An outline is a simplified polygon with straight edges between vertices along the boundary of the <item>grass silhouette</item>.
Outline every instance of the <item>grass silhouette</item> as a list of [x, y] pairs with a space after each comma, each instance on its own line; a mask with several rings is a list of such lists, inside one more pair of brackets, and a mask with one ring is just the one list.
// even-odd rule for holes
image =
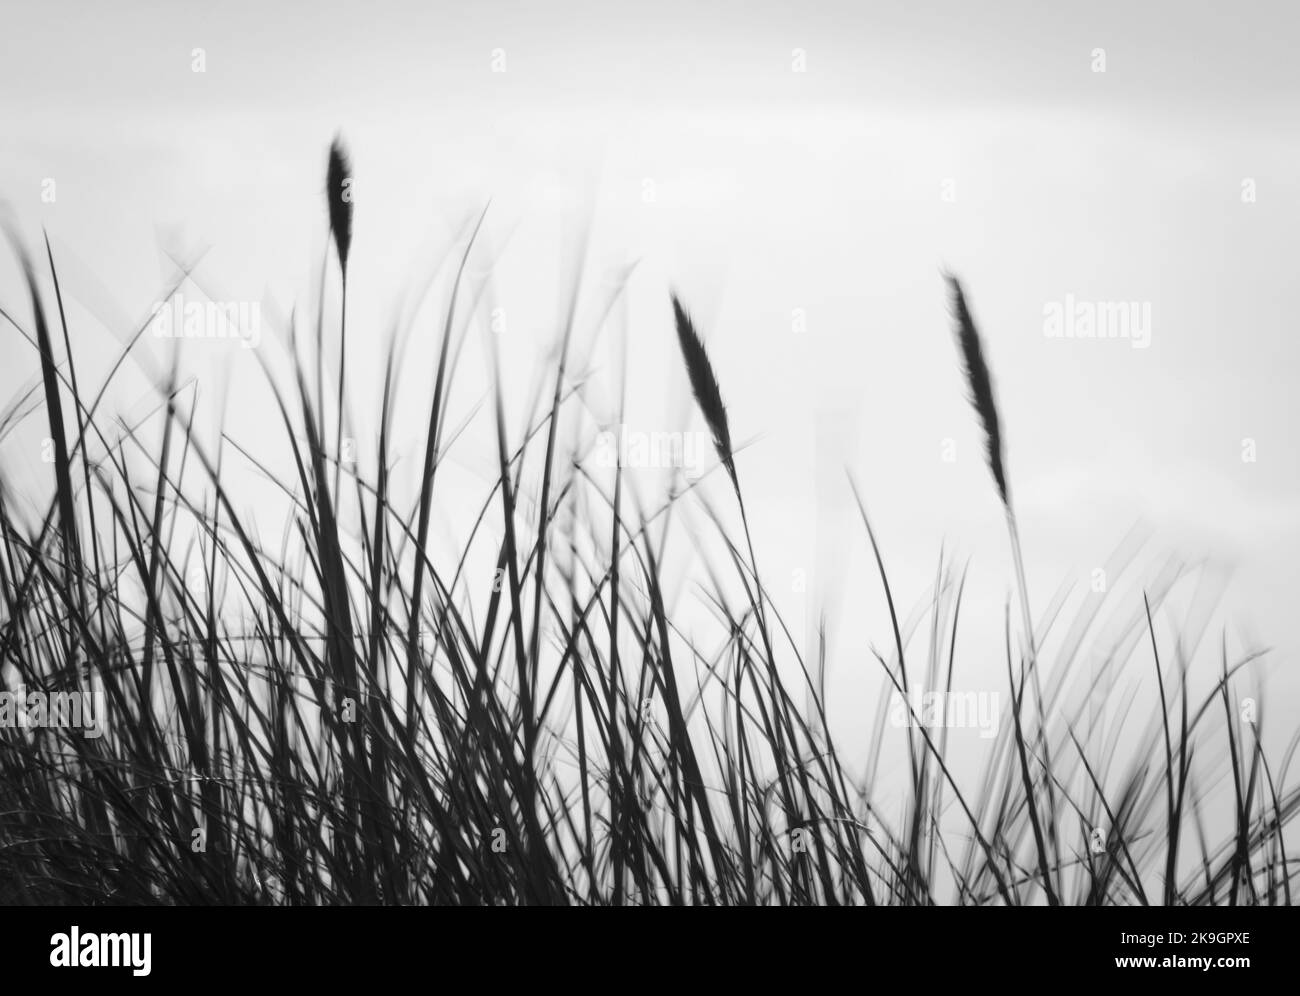
[[[280, 385], [262, 360], [293, 464], [274, 479], [293, 509], [294, 529], [279, 546], [264, 543], [227, 482], [221, 451], [210, 452], [178, 405], [176, 365], [160, 388], [161, 446], [118, 435], [100, 405], [142, 326], [93, 395], [79, 384], [52, 251], [46, 253], [57, 306], [50, 314], [29, 256], [12, 235], [30, 294], [34, 334], [12, 308], [2, 318], [36, 348], [53, 451], [53, 495], [32, 522], [6, 479], [0, 491], [0, 674], [5, 690], [96, 693], [105, 701], [103, 734], [0, 722], [0, 903], [446, 904], [1291, 904], [1287, 830], [1300, 796], [1285, 780], [1297, 741], [1270, 764], [1255, 724], [1239, 724], [1233, 680], [1255, 657], [1227, 658], [1209, 695], [1192, 700], [1185, 658], [1165, 664], [1148, 601], [1141, 607], [1162, 705], [1121, 763], [1117, 736], [1098, 746], [1077, 735], [1081, 717], [1063, 695], [1090, 619], [1083, 615], [1049, 673], [1029, 607], [989, 361], [959, 282], [950, 277], [957, 343], [1010, 531], [1022, 608], [1016, 634], [1007, 611], [1005, 653], [1013, 723], [1002, 724], [976, 786], [958, 784], [945, 730], [923, 722], [910, 705], [904, 798], [876, 797], [884, 730], [882, 701], [864, 774], [855, 775], [831, 733], [824, 689], [768, 594], [756, 558], [718, 375], [683, 303], [669, 299], [686, 372], [736, 500], [744, 535], [735, 542], [710, 510], [728, 562], [708, 565], [716, 640], [708, 649], [686, 638], [666, 605], [662, 560], [675, 509], [695, 484], [651, 508], [630, 492], [625, 467], [604, 468], [560, 444], [560, 415], [576, 398], [568, 368], [572, 310], [545, 407], [512, 439], [498, 374], [494, 396], [496, 477], [456, 562], [435, 562], [428, 552], [439, 466], [447, 448], [455, 328], [466, 305], [465, 268], [482, 226], [481, 215], [461, 250], [434, 367], [417, 493], [407, 502], [390, 479], [396, 350], [388, 352], [373, 465], [344, 460], [345, 344], [341, 314], [337, 385], [324, 385], [324, 295], [316, 317], [314, 386], [294, 318], [292, 386]], [[894, 692], [951, 686], [965, 575], [942, 563], [932, 602], [930, 651], [908, 653], [915, 622], [901, 619], [860, 489], [850, 480], [888, 604], [893, 650], [876, 658]], [[328, 155], [327, 208], [344, 289], [351, 244], [350, 166], [337, 140]], [[1231, 764], [1232, 832], [1212, 843], [1204, 831], [1209, 778], [1192, 762], [1225, 747]], [[127, 450], [151, 467], [153, 505], [146, 502]], [[496, 569], [476, 578], [468, 552], [487, 543]], [[539, 482], [535, 512], [520, 500], [528, 482]], [[56, 313], [64, 336], [61, 359], [49, 327]]]

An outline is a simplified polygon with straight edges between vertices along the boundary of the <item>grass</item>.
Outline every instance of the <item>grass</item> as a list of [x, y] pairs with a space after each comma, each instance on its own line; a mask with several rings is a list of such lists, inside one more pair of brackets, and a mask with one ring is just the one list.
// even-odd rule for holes
[[[1286, 780], [1297, 738], [1280, 759], [1265, 757], [1261, 716], [1242, 724], [1238, 687], [1255, 656], [1230, 659], [1225, 640], [1212, 689], [1193, 698], [1186, 655], [1159, 638], [1152, 614], [1171, 586], [1159, 581], [1132, 618], [1150, 646], [1104, 658], [1110, 680], [1122, 668], [1154, 668], [1161, 710], [1145, 725], [1122, 717], [1103, 741], [1085, 732], [1083, 710], [1065, 695], [1099, 605], [1080, 611], [1050, 669], [1039, 653], [1060, 604], [1035, 625], [1030, 611], [989, 359], [960, 285], [951, 278], [956, 337], [998, 496], [1006, 510], [1021, 606], [1016, 626], [1007, 606], [1003, 652], [1011, 707], [973, 785], [956, 777], [947, 728], [919, 722], [898, 729], [906, 751], [901, 795], [880, 797], [889, 730], [881, 697], [867, 757], [845, 757], [827, 717], [826, 660], [807, 661], [762, 582], [718, 375], [684, 303], [669, 299], [687, 376], [713, 440], [742, 531], [733, 537], [701, 479], [654, 505], [632, 488], [625, 467], [598, 467], [580, 441], [563, 445], [560, 429], [580, 387], [569, 371], [576, 286], [553, 372], [522, 431], [510, 432], [499, 375], [493, 401], [496, 478], [456, 558], [440, 563], [429, 554], [441, 463], [459, 432], [448, 401], [459, 341], [479, 303], [464, 276], [483, 217], [465, 239], [440, 332], [416, 494], [401, 495], [391, 478], [397, 349], [388, 351], [373, 462], [341, 460], [346, 392], [344, 314], [339, 314], [338, 384], [325, 385], [325, 291], [315, 317], [314, 356], [293, 320], [294, 374], [286, 386], [260, 357], [293, 462], [276, 474], [228, 436], [211, 452], [182, 405], [176, 365], [158, 387], [157, 444], [104, 414], [102, 403], [143, 326], [93, 393], [79, 382], [53, 254], [46, 245], [52, 313], [31, 259], [12, 235], [30, 293], [31, 319], [6, 306], [0, 317], [35, 349], [41, 380], [5, 411], [0, 436], [43, 409], [54, 449], [52, 495], [15, 495], [8, 473], [0, 486], [0, 676], [6, 689], [102, 693], [107, 723], [98, 739], [66, 727], [0, 728], [0, 903], [335, 904], [1291, 904], [1287, 835], [1300, 795]], [[901, 618], [861, 491], [851, 480], [891, 620], [891, 652], [872, 654], [889, 690], [952, 688], [966, 572], [943, 560], [921, 617]], [[725, 559], [706, 564], [712, 643], [688, 639], [670, 607], [662, 566], [680, 503], [703, 501]], [[227, 446], [273, 480], [293, 512], [279, 546], [265, 542], [229, 482]], [[329, 153], [327, 203], [341, 286], [345, 288], [352, 224], [348, 159], [337, 141]], [[1210, 835], [1218, 796], [1231, 800], [1227, 835]], [[915, 647], [922, 616], [930, 618], [929, 648]], [[1230, 761], [1226, 791], [1210, 757]], [[63, 355], [49, 329], [58, 316]]]

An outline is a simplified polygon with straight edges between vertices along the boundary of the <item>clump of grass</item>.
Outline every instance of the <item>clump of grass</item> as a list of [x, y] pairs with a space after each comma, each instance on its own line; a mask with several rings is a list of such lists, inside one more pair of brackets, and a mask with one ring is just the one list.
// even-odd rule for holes
[[[0, 483], [0, 686], [103, 695], [104, 734], [92, 739], [71, 728], [0, 726], [0, 901], [11, 903], [938, 904], [1291, 903], [1286, 834], [1300, 801], [1287, 776], [1292, 753], [1266, 760], [1257, 723], [1247, 744], [1234, 723], [1234, 684], [1255, 658], [1220, 652], [1213, 689], [1194, 700], [1183, 646], [1176, 674], [1164, 667], [1154, 615], [1178, 578], [1158, 577], [1092, 682], [1109, 688], [1145, 629], [1155, 661], [1161, 711], [1142, 729], [1121, 720], [1100, 746], [1064, 693], [1098, 607], [1081, 610], [1043, 684], [1024, 587], [1001, 429], [983, 342], [954, 279], [957, 340], [1012, 536], [1022, 597], [1021, 674], [1008, 613], [1005, 653], [1015, 722], [1001, 726], [974, 786], [960, 782], [945, 729], [907, 726], [908, 766], [901, 796], [880, 772], [887, 731], [882, 695], [868, 757], [847, 756], [830, 727], [825, 698], [761, 579], [719, 377], [684, 304], [670, 299], [686, 372], [742, 517], [744, 555], [717, 512], [711, 518], [727, 558], [705, 565], [714, 628], [688, 640], [666, 594], [663, 561], [679, 504], [707, 491], [704, 478], [656, 504], [613, 469], [591, 461], [569, 356], [579, 288], [574, 287], [546, 404], [511, 431], [498, 376], [493, 411], [496, 475], [451, 561], [430, 551], [440, 465], [458, 431], [450, 396], [461, 339], [472, 326], [479, 297], [465, 277], [484, 217], [463, 237], [436, 348], [416, 490], [406, 494], [391, 477], [397, 346], [385, 365], [373, 460], [345, 467], [327, 440], [326, 415], [344, 423], [344, 325], [340, 321], [339, 391], [327, 400], [321, 370], [326, 337], [323, 280], [313, 355], [292, 324], [293, 370], [285, 384], [263, 363], [289, 459], [279, 470], [224, 433], [214, 451], [194, 430], [194, 401], [171, 371], [152, 415], [126, 426], [103, 414], [100, 404], [143, 326], [98, 387], [80, 386], [66, 320], [60, 357], [36, 271], [25, 262], [32, 314], [1, 310], [0, 317], [33, 348], [41, 379], [0, 415], [0, 437], [43, 407], [56, 448], [52, 493], [15, 493], [7, 471]], [[878, 540], [854, 486], [889, 608], [893, 650], [876, 656], [891, 690], [908, 692], [924, 659], [926, 687], [952, 687], [966, 571], [941, 556], [933, 592], [910, 617], [900, 618]], [[279, 486], [290, 524], [281, 543], [269, 543], [236, 492], [229, 461], [242, 460]], [[345, 293], [352, 208], [340, 195], [351, 170], [337, 142], [326, 168], [330, 228]], [[1202, 762], [1227, 743], [1231, 834], [1213, 844], [1205, 829], [1218, 771]], [[1037, 711], [1022, 721], [1021, 704], [1032, 673]]]

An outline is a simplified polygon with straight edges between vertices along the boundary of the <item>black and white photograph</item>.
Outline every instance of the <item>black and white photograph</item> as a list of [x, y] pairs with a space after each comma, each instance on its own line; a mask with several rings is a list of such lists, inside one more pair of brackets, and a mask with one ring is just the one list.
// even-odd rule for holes
[[[1055, 978], [1234, 977], [1281, 970], [1285, 938], [1268, 908], [1300, 899], [1300, 449], [1300, 277], [1300, 10], [1284, 2], [786, 0], [477, 0], [3, 1], [0, 78], [0, 921], [26, 931], [13, 947], [39, 977], [76, 967], [74, 982], [181, 978], [179, 929], [269, 952], [307, 916], [253, 908], [327, 907], [315, 945], [428, 935], [426, 913], [348, 912], [359, 907], [862, 906], [842, 927], [960, 982], [946, 926], [874, 907], [1109, 907], [1116, 913], [965, 916], [957, 940], [1039, 960]], [[315, 969], [283, 965], [284, 980], [311, 983]]]

